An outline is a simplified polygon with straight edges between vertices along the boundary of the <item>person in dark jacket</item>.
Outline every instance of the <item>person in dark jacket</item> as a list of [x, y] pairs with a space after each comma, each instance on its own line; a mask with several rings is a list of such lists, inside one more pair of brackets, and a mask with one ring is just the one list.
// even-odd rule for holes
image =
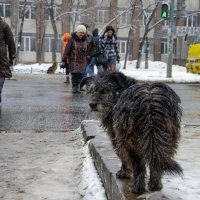
[[[16, 49], [13, 34], [8, 24], [2, 20], [1, 16], [0, 19], [0, 103], [1, 101], [1, 96], [2, 90], [5, 80], [5, 78], [10, 78], [12, 77], [12, 73], [10, 69], [10, 66], [13, 65], [13, 60], [15, 59], [16, 53]], [[8, 50], [8, 57], [7, 54], [7, 48]]]
[[93, 41], [94, 41], [96, 48], [95, 53], [96, 51], [96, 53], [92, 55], [90, 62], [87, 67], [86, 69], [86, 73], [90, 75], [93, 75], [94, 73], [94, 66], [96, 63], [96, 61], [98, 53], [99, 39], [98, 28], [95, 28], [92, 32]]
[[107, 72], [114, 72], [116, 67], [116, 62], [120, 63], [120, 58], [118, 49], [117, 40], [117, 36], [116, 36], [114, 28], [111, 26], [107, 26], [102, 36], [100, 36], [99, 41], [99, 54], [104, 54], [106, 58], [106, 62], [101, 64], [103, 65], [103, 70]]
[[88, 51], [88, 44], [86, 36], [86, 27], [82, 25], [78, 25], [76, 28], [75, 32], [71, 34], [71, 38], [69, 39], [67, 44], [63, 55], [62, 60], [63, 63], [66, 62], [67, 58], [69, 59], [69, 70], [71, 74], [72, 86], [72, 92], [75, 93], [80, 93], [79, 88], [79, 84], [82, 78], [82, 74], [85, 72], [88, 61], [88, 56], [89, 58]]

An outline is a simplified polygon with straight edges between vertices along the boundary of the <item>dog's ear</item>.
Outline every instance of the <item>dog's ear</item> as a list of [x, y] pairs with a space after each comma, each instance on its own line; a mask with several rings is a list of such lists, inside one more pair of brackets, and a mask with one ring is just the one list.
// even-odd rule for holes
[[112, 76], [111, 78], [116, 81], [118, 85], [122, 88], [127, 88], [131, 85], [135, 84], [137, 81], [133, 78], [125, 76], [123, 73], [119, 72], [115, 72], [109, 75]]
[[92, 76], [88, 76], [90, 77], [86, 77], [81, 80], [80, 84], [80, 88], [81, 88], [85, 85], [87, 86], [85, 87], [90, 87], [88, 86], [94, 82], [94, 77]]

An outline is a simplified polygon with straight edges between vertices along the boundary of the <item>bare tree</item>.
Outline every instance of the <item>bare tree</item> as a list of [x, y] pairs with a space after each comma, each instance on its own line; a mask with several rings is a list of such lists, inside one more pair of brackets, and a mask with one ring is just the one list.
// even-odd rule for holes
[[18, 64], [19, 62], [19, 53], [21, 45], [22, 39], [23, 28], [24, 22], [25, 14], [27, 10], [26, 11], [27, 0], [24, 0], [24, 4], [22, 12], [22, 13], [21, 17], [22, 16], [20, 25], [20, 29], [18, 35], [17, 47], [16, 52], [16, 57], [15, 64]]
[[[140, 66], [142, 55], [142, 50], [143, 46], [148, 34], [156, 25], [162, 21], [160, 21], [156, 24], [154, 24], [154, 25], [150, 27], [150, 25], [154, 17], [158, 6], [160, 2], [158, 1], [155, 6], [150, 16], [148, 17], [150, 18], [145, 17], [146, 20], [143, 22], [147, 23], [145, 25], [145, 30], [141, 41], [139, 45], [138, 58], [136, 66], [136, 68], [139, 68]], [[143, 9], [144, 14], [145, 14], [145, 10]]]
[[[161, 37], [154, 37], [154, 61], [160, 61], [161, 59]], [[154, 20], [156, 24], [159, 20], [160, 22], [161, 10], [161, 5], [162, 4], [158, 5], [158, 10], [157, 8], [155, 16]], [[155, 25], [154, 34], [155, 35], [161, 31], [162, 29], [162, 23], [158, 24], [156, 27]]]
[[44, 40], [46, 28], [45, 17], [45, 3], [42, 1], [36, 1], [36, 49], [37, 47], [36, 54], [36, 59], [39, 64], [42, 64], [40, 63], [44, 62]]
[[141, 5], [140, 2], [142, 0], [135, 0], [135, 10], [132, 17], [133, 17], [134, 20], [133, 21], [134, 31], [131, 31], [130, 36], [129, 54], [129, 58], [130, 60], [134, 60], [137, 59], [137, 54], [136, 56], [135, 52], [138, 52], [139, 47], [140, 31], [140, 22], [138, 18], [139, 18], [141, 9], [140, 6]]
[[133, 27], [134, 21], [134, 14], [136, 5], [135, 1], [133, 2], [134, 1], [130, 1], [130, 3], [132, 7], [131, 18], [129, 31], [127, 40], [126, 51], [124, 64], [123, 69], [126, 69], [126, 65], [128, 57], [128, 53], [130, 48], [130, 43], [131, 35], [133, 34], [134, 30], [134, 25]]
[[57, 47], [58, 33], [55, 20], [54, 13], [54, 0], [51, 0], [50, 9], [50, 18], [54, 34], [54, 37], [52, 51], [52, 60], [53, 64], [56, 64], [57, 62], [56, 53]]
[[11, 28], [14, 34], [14, 36], [16, 44], [17, 46], [18, 38], [18, 31], [19, 15], [19, 0], [14, 0], [16, 1], [12, 1], [10, 2], [11, 6]]
[[[118, 0], [110, 0], [110, 19], [113, 19], [117, 16], [118, 12], [117, 13], [118, 5]], [[115, 21], [111, 21], [113, 22], [111, 23], [113, 27], [116, 31], [117, 33], [117, 20], [113, 20]]]
[[94, 28], [95, 26], [95, 16], [96, 14], [95, 9], [96, 11], [95, 5], [95, 1], [93, 0], [86, 0], [86, 9], [87, 11], [86, 20], [87, 23], [90, 27], [91, 32]]
[[[67, 33], [65, 32], [70, 32], [70, 14], [66, 14], [67, 15], [62, 15], [61, 19], [62, 23], [62, 34]], [[68, 13], [72, 10], [71, 9], [72, 4], [71, 6], [71, 0], [67, 0], [66, 2], [66, 0], [62, 0], [62, 13], [66, 12]]]

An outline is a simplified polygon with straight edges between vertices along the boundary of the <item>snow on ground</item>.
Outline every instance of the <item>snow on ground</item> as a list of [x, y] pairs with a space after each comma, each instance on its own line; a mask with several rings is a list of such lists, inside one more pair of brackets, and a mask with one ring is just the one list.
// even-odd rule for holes
[[[192, 152], [188, 155], [187, 150], [183, 150], [184, 154], [181, 155], [179, 159], [180, 164], [185, 168], [185, 175], [184, 180], [177, 178], [166, 177], [163, 182], [164, 182], [164, 194], [169, 197], [170, 194], [172, 199], [189, 200], [196, 199], [200, 199], [200, 179], [198, 171], [199, 169], [199, 157], [197, 152], [198, 148], [197, 140], [194, 146], [190, 147], [194, 149], [193, 154]], [[167, 67], [166, 63], [160, 62], [155, 62], [149, 61], [149, 68], [145, 70], [144, 62], [141, 63], [141, 67], [138, 69], [136, 69], [136, 61], [129, 61], [127, 64], [126, 69], [123, 69], [124, 62], [122, 60], [120, 71], [126, 75], [137, 79], [143, 81], [162, 81], [182, 83], [182, 82], [191, 83], [200, 83], [200, 75], [197, 74], [187, 73], [185, 67], [174, 65], [172, 67], [172, 78], [166, 78]], [[102, 185], [93, 165], [92, 160], [89, 154], [88, 149], [85, 149], [85, 160], [83, 164], [83, 185], [81, 185], [81, 189], [84, 189], [84, 182], [87, 186], [85, 200], [95, 199], [96, 200], [102, 200], [106, 199], [104, 191]], [[52, 64], [45, 64], [37, 65], [39, 64], [25, 65], [20, 64], [14, 67], [14, 73], [22, 73], [45, 74], [47, 70]], [[153, 199], [157, 196], [151, 197], [152, 193], [150, 194], [143, 195], [140, 197], [147, 199]], [[64, 74], [63, 70], [58, 67], [55, 74]], [[188, 160], [188, 157], [195, 162], [191, 172], [191, 164]], [[88, 173], [84, 175], [84, 171], [89, 171], [91, 172], [88, 178]], [[188, 141], [183, 141], [190, 145]], [[173, 195], [170, 191], [174, 191]], [[95, 72], [97, 71], [95, 68]], [[195, 140], [188, 140], [191, 141]]]
[[[200, 84], [200, 75], [186, 72], [186, 68], [181, 66], [175, 65], [172, 66], [172, 77], [170, 78], [166, 78], [167, 70], [167, 64], [163, 62], [159, 62], [159, 61], [155, 62], [149, 61], [149, 68], [145, 70], [145, 63], [143, 62], [141, 63], [141, 67], [138, 69], [136, 69], [136, 62], [135, 60], [133, 61], [128, 61], [127, 64], [126, 69], [123, 69], [124, 61], [121, 61], [121, 66], [120, 71], [126, 75], [129, 76], [136, 78], [137, 80], [148, 81], [160, 81], [175, 82], [180, 83], [185, 82], [190, 83], [199, 82]], [[42, 64], [40, 65], [36, 63], [36, 64], [25, 65], [21, 64], [14, 66], [14, 73], [30, 73], [37, 74], [46, 73], [48, 68], [52, 65], [50, 64]], [[57, 71], [56, 69], [56, 74], [63, 74], [64, 72], [62, 68], [61, 70], [59, 66], [58, 66]], [[97, 71], [95, 68], [95, 72]]]

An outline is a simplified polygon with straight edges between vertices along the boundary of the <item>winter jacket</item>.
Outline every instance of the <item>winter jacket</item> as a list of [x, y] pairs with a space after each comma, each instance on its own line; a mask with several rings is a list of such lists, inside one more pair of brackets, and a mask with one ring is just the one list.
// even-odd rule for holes
[[[15, 58], [16, 50], [15, 44], [12, 32], [8, 24], [5, 22], [0, 18], [0, 77], [10, 78], [12, 75], [10, 68], [11, 63], [13, 63], [13, 59]], [[7, 48], [8, 50], [8, 57], [7, 54]]]
[[100, 52], [105, 52], [105, 53], [108, 58], [108, 60], [116, 59], [116, 61], [120, 62], [120, 58], [118, 48], [117, 42], [117, 38], [114, 34], [112, 37], [107, 37], [105, 33], [104, 35], [102, 35], [99, 39], [99, 52], [102, 53]]
[[95, 56], [96, 55], [96, 51], [97, 51], [95, 42], [92, 35], [88, 34], [86, 36], [88, 44], [88, 54], [87, 52], [88, 56], [88, 62], [90, 62], [91, 58]]
[[88, 44], [86, 36], [82, 36], [84, 37], [81, 39], [75, 34], [77, 33], [72, 33], [70, 38], [66, 46], [62, 59], [63, 62], [65, 62], [68, 57], [69, 59], [69, 69], [71, 73], [83, 73], [85, 72], [88, 61]]
[[97, 58], [99, 51], [99, 40], [98, 29], [94, 29], [92, 32], [92, 36], [96, 47], [96, 51], [95, 55]]
[[[67, 45], [68, 41], [69, 40], [71, 36], [70, 33], [66, 33], [62, 36], [63, 48], [63, 53], [64, 53], [66, 45]], [[66, 59], [65, 63], [68, 64], [69, 63], [69, 59]]]

